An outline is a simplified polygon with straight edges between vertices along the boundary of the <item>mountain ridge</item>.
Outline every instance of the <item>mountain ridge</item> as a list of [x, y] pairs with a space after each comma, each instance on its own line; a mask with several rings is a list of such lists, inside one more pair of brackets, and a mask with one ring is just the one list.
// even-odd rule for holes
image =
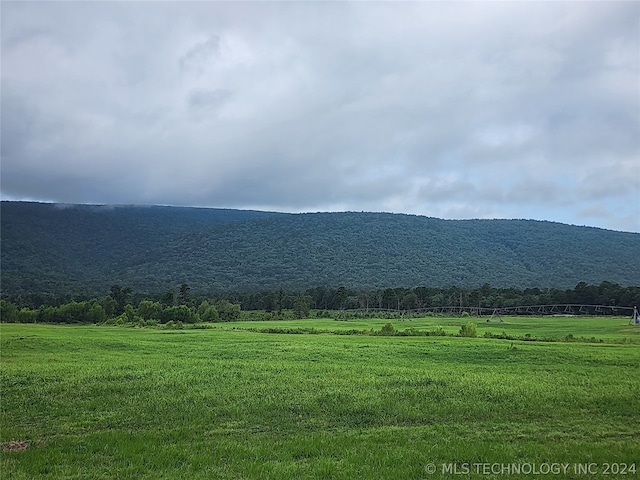
[[570, 288], [582, 281], [593, 284], [608, 280], [623, 285], [640, 285], [640, 234], [537, 220], [447, 220], [417, 215], [376, 212], [338, 212], [288, 213], [195, 207], [79, 205], [3, 201], [1, 206], [2, 270], [2, 293], [103, 293], [114, 283], [130, 286], [139, 291], [158, 292], [186, 282], [196, 291], [291, 289], [344, 285], [355, 288], [414, 287], [419, 285], [475, 287], [487, 283], [497, 286]]

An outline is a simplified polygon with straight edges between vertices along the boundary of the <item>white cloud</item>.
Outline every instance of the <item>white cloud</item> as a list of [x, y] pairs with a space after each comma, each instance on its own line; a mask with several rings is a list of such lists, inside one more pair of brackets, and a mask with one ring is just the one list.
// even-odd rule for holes
[[[640, 230], [640, 5], [632, 2], [312, 3], [307, 2], [85, 3], [7, 3], [2, 4], [2, 195], [6, 198], [37, 198], [70, 202], [187, 204], [292, 211], [311, 210], [386, 210], [448, 217], [528, 217], [578, 223], [587, 217], [597, 226], [625, 225], [623, 229]], [[586, 215], [596, 200], [607, 215]]]

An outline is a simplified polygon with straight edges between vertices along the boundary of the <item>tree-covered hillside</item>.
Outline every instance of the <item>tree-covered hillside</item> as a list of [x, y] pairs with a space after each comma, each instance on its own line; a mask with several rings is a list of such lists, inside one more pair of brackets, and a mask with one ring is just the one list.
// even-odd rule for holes
[[131, 286], [137, 291], [160, 292], [186, 281], [194, 291], [303, 289], [320, 285], [376, 288], [423, 285], [476, 287], [486, 283], [497, 286], [570, 288], [583, 281], [595, 285], [605, 280], [625, 285], [640, 285], [640, 234], [619, 232], [547, 222], [519, 220], [448, 220], [397, 214], [357, 213], [280, 214], [250, 211], [167, 207], [62, 206], [17, 202], [3, 202], [1, 211], [2, 241], [2, 288], [5, 295], [30, 292], [103, 294], [114, 283]]

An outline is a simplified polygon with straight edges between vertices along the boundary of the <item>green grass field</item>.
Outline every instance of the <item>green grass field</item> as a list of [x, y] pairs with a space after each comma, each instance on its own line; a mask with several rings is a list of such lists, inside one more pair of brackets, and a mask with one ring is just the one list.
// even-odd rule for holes
[[252, 321], [212, 324], [211, 327], [226, 330], [241, 329], [262, 331], [270, 329], [314, 329], [319, 332], [333, 332], [353, 330], [379, 330], [387, 323], [391, 323], [398, 332], [410, 329], [427, 332], [433, 331], [440, 328], [450, 336], [458, 333], [462, 325], [471, 322], [477, 325], [478, 336], [482, 336], [487, 332], [497, 336], [504, 333], [510, 336], [535, 339], [548, 339], [562, 341], [569, 335], [587, 341], [594, 339], [598, 342], [619, 343], [640, 343], [640, 326], [630, 324], [629, 319], [620, 317], [560, 316], [532, 317], [527, 316], [494, 318], [487, 322], [487, 317], [460, 317], [450, 318], [434, 316], [422, 318], [394, 320], [382, 319], [374, 319], [339, 321], [331, 319], [317, 319], [287, 320], [260, 322]]
[[[379, 329], [389, 320], [336, 321], [323, 319], [276, 322], [239, 322], [206, 329], [165, 330], [98, 326], [63, 326], [6, 324], [0, 325], [1, 420], [2, 478], [171, 479], [280, 479], [571, 478], [639, 478], [629, 465], [640, 467], [640, 329], [619, 318], [522, 318], [505, 318], [504, 323], [478, 322], [478, 338], [317, 334], [313, 335], [265, 334], [246, 328], [312, 328], [325, 331]], [[391, 322], [397, 330], [443, 328], [453, 334], [470, 319], [428, 318]], [[544, 338], [592, 337], [605, 343], [522, 341], [481, 338], [486, 331]], [[486, 473], [484, 465], [521, 465], [522, 473]], [[545, 473], [544, 465], [567, 464], [567, 471]], [[590, 473], [578, 473], [579, 465], [590, 464]], [[538, 476], [526, 468], [543, 468]]]

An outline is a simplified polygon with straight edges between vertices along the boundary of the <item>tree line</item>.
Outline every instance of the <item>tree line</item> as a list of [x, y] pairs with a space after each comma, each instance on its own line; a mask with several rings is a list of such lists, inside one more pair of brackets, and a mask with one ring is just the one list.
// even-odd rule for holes
[[20, 295], [2, 299], [0, 317], [3, 322], [40, 323], [161, 323], [177, 322], [189, 324], [204, 322], [229, 322], [239, 320], [242, 311], [262, 311], [269, 315], [265, 318], [283, 318], [287, 316], [306, 319], [314, 309], [318, 313], [345, 310], [387, 310], [404, 311], [447, 306], [498, 308], [531, 305], [574, 304], [631, 307], [640, 304], [640, 286], [623, 287], [617, 284], [605, 281], [598, 285], [589, 285], [581, 281], [573, 289], [537, 288], [518, 289], [514, 288], [496, 288], [486, 284], [479, 288], [433, 288], [422, 286], [414, 288], [392, 288], [373, 290], [350, 289], [344, 286], [334, 288], [321, 286], [301, 291], [278, 290], [255, 293], [231, 292], [214, 294], [192, 293], [188, 284], [184, 283], [178, 288], [154, 295], [137, 294], [129, 287], [113, 285], [107, 295], [101, 298], [86, 299], [57, 296]]
[[204, 300], [195, 305], [189, 297], [190, 287], [184, 283], [178, 291], [170, 290], [156, 300], [145, 298], [135, 301], [132, 288], [113, 285], [106, 297], [80, 301], [72, 300], [70, 302], [53, 305], [42, 304], [36, 307], [32, 304], [16, 303], [4, 299], [0, 301], [0, 318], [6, 323], [46, 323], [135, 324], [139, 325], [174, 324], [192, 324], [202, 322], [226, 322], [235, 321], [240, 317], [241, 308], [240, 304], [234, 304], [225, 299], [219, 299], [214, 303]]
[[478, 288], [462, 288], [454, 286], [447, 288], [433, 288], [422, 286], [411, 288], [402, 287], [370, 290], [349, 289], [343, 286], [337, 288], [319, 287], [308, 289], [303, 292], [269, 291], [260, 293], [232, 294], [228, 298], [241, 304], [244, 310], [256, 310], [275, 311], [300, 309], [300, 303], [316, 310], [348, 310], [361, 309], [368, 310], [379, 309], [404, 311], [437, 307], [458, 306], [488, 308], [497, 308], [534, 305], [569, 304], [598, 305], [629, 307], [640, 304], [640, 286], [623, 287], [615, 283], [605, 281], [598, 285], [589, 285], [584, 282], [578, 283], [573, 289], [539, 288], [496, 288], [486, 284]]

